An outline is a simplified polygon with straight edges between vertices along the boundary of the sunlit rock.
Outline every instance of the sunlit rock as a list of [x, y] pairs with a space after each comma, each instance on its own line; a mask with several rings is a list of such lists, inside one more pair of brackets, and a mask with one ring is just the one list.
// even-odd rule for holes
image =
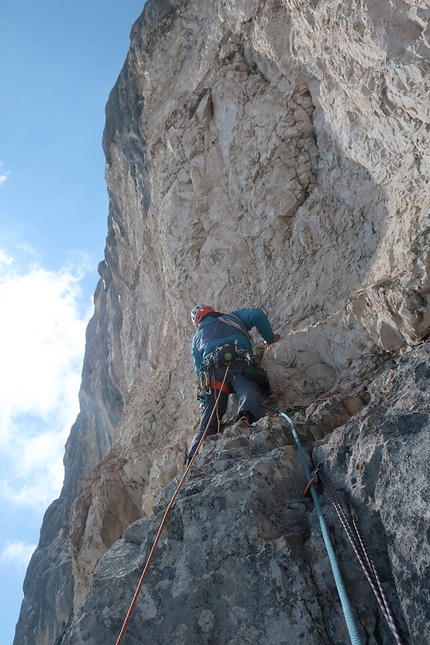
[[[105, 257], [100, 264], [94, 316], [89, 324], [80, 400], [82, 408], [66, 446], [64, 487], [60, 497], [47, 511], [39, 545], [29, 566], [15, 644], [74, 645], [115, 641], [171, 484], [183, 470], [187, 447], [199, 421], [194, 376], [189, 350], [192, 333], [189, 311], [196, 302], [210, 303], [220, 311], [257, 306], [266, 310], [282, 341], [266, 350], [264, 360], [278, 404], [293, 409], [309, 455], [315, 439], [337, 485], [351, 494], [375, 541], [376, 556], [403, 627], [416, 645], [428, 643], [427, 515], [425, 498], [426, 380], [402, 380], [411, 368], [403, 354], [419, 355], [430, 331], [429, 222], [430, 204], [428, 7], [409, 4], [282, 0], [215, 2], [204, 0], [149, 0], [132, 30], [130, 52], [107, 104], [104, 143], [110, 207]], [[300, 493], [304, 482], [295, 450], [277, 421], [262, 419], [249, 435], [227, 429], [220, 440], [208, 440], [167, 527], [149, 584], [144, 588], [128, 643], [315, 643], [348, 642], [314, 513]], [[338, 552], [351, 566], [346, 575], [361, 632], [367, 643], [391, 642], [350, 549], [333, 527]], [[375, 478], [381, 462], [388, 468], [390, 487]], [[409, 421], [391, 423], [401, 409]], [[222, 502], [225, 513], [212, 513]]]

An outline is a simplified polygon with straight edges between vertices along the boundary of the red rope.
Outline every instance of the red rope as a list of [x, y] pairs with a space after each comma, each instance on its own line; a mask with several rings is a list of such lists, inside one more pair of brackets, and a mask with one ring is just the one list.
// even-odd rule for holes
[[398, 645], [405, 645], [406, 641], [401, 634], [393, 611], [384, 592], [382, 584], [359, 523], [357, 515], [350, 504], [352, 514], [353, 526], [352, 528], [338, 498], [336, 491], [326, 473], [321, 469], [317, 471], [317, 475], [321, 480], [324, 488], [330, 498], [348, 537], [365, 575], [375, 596], [381, 610]]
[[[135, 592], [117, 640], [115, 645], [120, 645], [126, 629], [129, 622], [140, 592], [142, 586], [161, 535], [171, 509], [178, 494], [188, 474], [208, 431], [209, 425], [218, 406], [218, 401], [223, 390], [220, 388], [215, 404], [204, 432], [190, 461], [171, 499], [167, 507], [150, 552], [140, 578]], [[228, 362], [222, 383], [224, 387], [230, 364]]]

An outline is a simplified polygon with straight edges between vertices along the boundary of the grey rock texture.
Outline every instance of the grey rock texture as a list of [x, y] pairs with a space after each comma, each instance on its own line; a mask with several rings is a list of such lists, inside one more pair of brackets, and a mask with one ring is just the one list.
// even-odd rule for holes
[[[239, 421], [216, 440], [208, 441], [190, 479], [180, 495], [169, 520], [124, 639], [129, 645], [142, 643], [200, 643], [259, 644], [348, 642], [348, 636], [322, 540], [310, 501], [302, 496], [306, 482], [301, 464], [283, 420], [266, 417], [251, 428], [244, 428]], [[166, 506], [177, 484], [176, 480], [164, 489], [153, 517], [133, 523], [101, 560], [95, 572], [87, 599], [63, 642], [68, 645], [80, 645], [91, 642], [115, 642], [124, 619], [124, 608], [131, 599]], [[338, 549], [346, 565], [349, 591], [354, 599], [363, 642], [376, 643], [375, 635], [386, 634], [368, 589], [338, 531]]]
[[378, 378], [371, 386], [371, 402], [356, 417], [337, 430], [314, 450], [314, 460], [324, 462], [333, 479], [341, 489], [345, 490], [355, 506], [360, 509], [363, 525], [377, 548], [386, 545], [388, 559], [384, 568], [391, 570], [400, 600], [414, 643], [422, 645], [430, 642], [430, 606], [428, 601], [430, 584], [430, 512], [428, 503], [430, 491], [430, 350], [427, 344], [405, 355], [396, 365]]
[[[425, 505], [426, 377], [410, 380], [412, 361], [421, 375], [430, 327], [429, 300], [429, 16], [429, 3], [361, 1], [243, 0], [224, 2], [201, 0], [149, 0], [132, 29], [130, 52], [107, 104], [104, 145], [110, 207], [104, 260], [100, 264], [94, 316], [89, 324], [80, 400], [82, 408], [66, 446], [64, 486], [60, 497], [47, 511], [38, 547], [29, 566], [15, 645], [104, 642], [117, 628], [158, 518], [156, 499], [184, 467], [185, 454], [199, 417], [191, 362], [189, 309], [197, 302], [207, 302], [222, 310], [258, 305], [267, 311], [282, 340], [266, 351], [265, 362], [279, 404], [297, 409], [297, 424], [309, 447], [316, 440], [338, 486], [351, 494], [371, 532], [388, 587], [414, 643], [424, 643], [428, 586], [426, 565], [428, 516]], [[256, 450], [254, 434], [235, 437], [237, 462], [225, 457], [228, 434], [206, 451], [169, 524], [158, 561], [168, 571], [174, 553], [182, 558], [184, 581], [169, 573], [175, 594], [196, 609], [177, 624], [183, 626], [175, 637], [160, 606], [172, 611], [172, 592], [156, 570], [139, 613], [154, 642], [163, 642], [154, 625], [161, 624], [177, 642], [192, 643], [197, 636], [221, 645], [236, 637], [249, 642], [282, 642], [281, 629], [306, 642], [347, 642], [312, 510], [298, 494], [302, 477], [288, 443]], [[359, 571], [352, 570], [350, 586], [367, 643], [390, 643]], [[201, 517], [215, 546], [219, 534], [223, 549], [203, 549], [221, 595], [221, 580], [226, 580], [226, 598], [217, 613], [192, 591], [201, 589], [213, 599], [200, 561], [192, 555], [200, 536], [197, 518]], [[225, 503], [242, 529], [243, 550], [232, 548], [231, 517], [214, 532], [210, 504]], [[246, 610], [250, 632], [244, 632], [239, 608], [229, 627], [231, 636], [218, 636], [228, 603]], [[285, 513], [278, 480], [256, 473], [259, 468], [276, 471], [291, 488], [292, 513]], [[292, 579], [300, 599], [296, 609], [287, 590]], [[131, 637], [140, 642], [147, 637], [136, 622]], [[354, 560], [342, 538], [335, 537], [339, 551]], [[390, 477], [374, 480], [382, 462]], [[195, 527], [196, 535], [188, 535], [187, 520]], [[253, 502], [246, 512], [240, 498]]]

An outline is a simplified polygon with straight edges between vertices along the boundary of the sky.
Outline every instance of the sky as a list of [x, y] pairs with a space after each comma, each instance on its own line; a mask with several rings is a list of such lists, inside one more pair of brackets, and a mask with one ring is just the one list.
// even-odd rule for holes
[[58, 496], [62, 484], [64, 444], [78, 412], [78, 394], [83, 357], [86, 326], [94, 308], [92, 298], [98, 279], [97, 266], [103, 255], [107, 226], [108, 203], [101, 141], [105, 118], [104, 107], [128, 52], [130, 28], [143, 9], [144, 0], [74, 0], [73, 4], [49, 0], [17, 0], [3, 4], [0, 25], [0, 376], [0, 498], [2, 517], [0, 528], [0, 615], [2, 626], [2, 645], [11, 645], [22, 599], [22, 585], [27, 564], [37, 543], [43, 515], [48, 505]]

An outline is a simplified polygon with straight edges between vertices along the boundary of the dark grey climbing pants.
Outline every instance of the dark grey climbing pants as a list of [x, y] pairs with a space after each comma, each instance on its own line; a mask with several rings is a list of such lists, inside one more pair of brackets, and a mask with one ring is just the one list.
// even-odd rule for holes
[[[238, 406], [238, 412], [235, 418], [240, 418], [241, 412], [246, 410], [252, 414], [254, 421], [258, 420], [261, 416], [259, 388], [258, 384], [240, 373], [247, 365], [242, 361], [231, 364], [228, 372], [226, 382], [230, 389], [230, 391], [236, 395]], [[194, 453], [205, 430], [214, 407], [219, 391], [212, 390], [205, 401], [201, 411], [201, 421], [199, 429], [193, 438], [192, 444], [188, 456], [189, 461]], [[215, 412], [210, 422], [206, 436], [217, 434], [218, 428], [218, 418], [221, 420], [227, 408], [228, 400], [228, 394], [221, 391], [218, 402], [218, 411]], [[216, 380], [223, 382], [225, 371], [225, 367], [217, 369]]]

